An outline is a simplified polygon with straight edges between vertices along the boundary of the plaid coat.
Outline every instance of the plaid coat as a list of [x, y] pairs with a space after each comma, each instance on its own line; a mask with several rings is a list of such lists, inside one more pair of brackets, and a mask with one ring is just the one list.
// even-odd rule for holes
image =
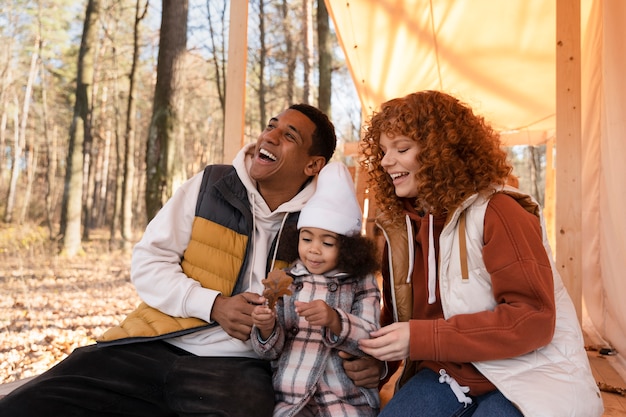
[[[267, 341], [261, 341], [258, 329], [254, 328], [251, 339], [253, 348], [261, 358], [272, 360], [274, 386], [276, 398], [274, 416], [314, 415], [323, 417], [354, 416], [376, 416], [379, 408], [378, 390], [357, 387], [343, 370], [342, 360], [338, 355], [339, 350], [360, 356], [365, 354], [358, 349], [358, 339], [369, 338], [369, 333], [379, 327], [380, 304], [380, 292], [374, 275], [370, 274], [364, 277], [353, 277], [333, 271], [323, 275], [310, 274], [298, 260], [287, 272], [294, 277], [291, 296], [284, 296], [282, 302], [277, 303], [277, 322], [274, 332]], [[309, 302], [320, 298], [338, 312], [342, 325], [341, 335], [333, 335], [328, 329], [309, 325], [307, 321], [296, 314], [294, 301]]]

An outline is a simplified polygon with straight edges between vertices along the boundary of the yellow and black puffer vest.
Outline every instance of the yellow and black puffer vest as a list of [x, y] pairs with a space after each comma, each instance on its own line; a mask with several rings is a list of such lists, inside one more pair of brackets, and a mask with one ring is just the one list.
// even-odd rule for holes
[[[252, 244], [253, 220], [246, 190], [232, 166], [228, 165], [212, 165], [205, 168], [197, 203], [190, 241], [181, 261], [181, 267], [186, 275], [200, 282], [203, 287], [219, 291], [227, 297], [242, 292], [243, 274], [247, 267]], [[98, 340], [100, 346], [164, 339], [192, 333], [215, 325], [193, 317], [183, 318], [170, 316], [142, 302], [137, 309], [132, 312], [118, 325], [105, 332]], [[283, 259], [280, 245], [273, 269], [286, 267], [288, 263]], [[285, 224], [296, 224], [299, 213], [291, 213]], [[267, 262], [267, 273], [272, 263], [270, 258], [278, 241], [274, 240]]]

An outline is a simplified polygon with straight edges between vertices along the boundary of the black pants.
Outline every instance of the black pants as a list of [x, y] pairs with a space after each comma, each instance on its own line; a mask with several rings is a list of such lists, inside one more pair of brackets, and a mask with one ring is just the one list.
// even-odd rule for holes
[[63, 361], [43, 374], [12, 392], [0, 401], [0, 416], [12, 417], [133, 416], [169, 417], [174, 416], [272, 416], [274, 397], [269, 363], [258, 359], [211, 357], [199, 357], [172, 346], [165, 342], [151, 342], [99, 348], [94, 345], [77, 349]]

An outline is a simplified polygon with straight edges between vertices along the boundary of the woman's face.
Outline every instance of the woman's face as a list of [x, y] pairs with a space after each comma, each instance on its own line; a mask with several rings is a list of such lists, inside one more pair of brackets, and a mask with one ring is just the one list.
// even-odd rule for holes
[[397, 197], [412, 198], [417, 197], [417, 182], [416, 175], [419, 165], [417, 158], [420, 151], [418, 144], [413, 140], [407, 136], [397, 135], [392, 138], [383, 132], [380, 137], [380, 147], [384, 154], [380, 164], [386, 172], [391, 176]]

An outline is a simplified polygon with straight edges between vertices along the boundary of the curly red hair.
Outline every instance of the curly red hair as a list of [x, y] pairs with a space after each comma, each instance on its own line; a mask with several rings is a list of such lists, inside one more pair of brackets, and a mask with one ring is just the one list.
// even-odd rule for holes
[[360, 163], [370, 176], [368, 182], [375, 195], [384, 220], [391, 220], [403, 214], [403, 203], [396, 195], [391, 179], [380, 164], [384, 155], [380, 147], [380, 137], [383, 132], [392, 137], [399, 135], [406, 136], [418, 143], [420, 150], [416, 159], [420, 167], [416, 175], [418, 184], [418, 196], [414, 202], [416, 210], [438, 214], [450, 213], [472, 194], [493, 192], [493, 184], [504, 184], [513, 169], [507, 159], [507, 154], [501, 147], [499, 134], [481, 117], [474, 114], [471, 108], [450, 95], [436, 91], [421, 91], [383, 103], [379, 112], [375, 112], [366, 124], [360, 147], [364, 157]]

